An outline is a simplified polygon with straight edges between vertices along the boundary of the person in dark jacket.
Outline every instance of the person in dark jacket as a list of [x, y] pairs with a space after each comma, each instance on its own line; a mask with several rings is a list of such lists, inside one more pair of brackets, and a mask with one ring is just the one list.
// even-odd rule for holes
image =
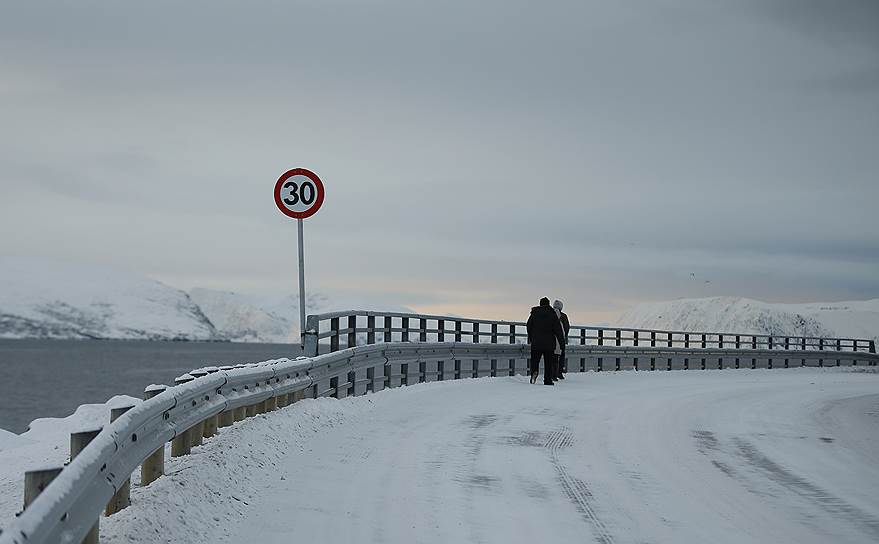
[[568, 342], [568, 336], [570, 329], [570, 325], [568, 317], [562, 310], [564, 304], [559, 300], [555, 300], [553, 303], [553, 307], [560, 321], [563, 330], [564, 340], [560, 345], [561, 352], [558, 359], [557, 372], [557, 379], [564, 379], [563, 373], [567, 373], [566, 356], [566, 345]]
[[539, 365], [542, 357], [544, 361], [544, 385], [554, 385], [553, 378], [556, 374], [555, 365], [556, 357], [555, 352], [557, 345], [564, 344], [563, 330], [558, 317], [551, 306], [548, 298], [544, 297], [540, 301], [540, 305], [532, 308], [527, 324], [528, 341], [531, 346], [531, 383], [535, 383], [539, 372]]

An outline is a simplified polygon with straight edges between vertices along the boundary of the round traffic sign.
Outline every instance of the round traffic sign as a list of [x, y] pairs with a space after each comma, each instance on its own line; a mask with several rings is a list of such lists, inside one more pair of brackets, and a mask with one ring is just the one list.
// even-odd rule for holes
[[280, 211], [291, 218], [303, 219], [314, 215], [322, 205], [325, 196], [323, 184], [316, 174], [304, 168], [295, 168], [283, 173], [276, 183], [274, 190], [274, 196], [275, 202]]

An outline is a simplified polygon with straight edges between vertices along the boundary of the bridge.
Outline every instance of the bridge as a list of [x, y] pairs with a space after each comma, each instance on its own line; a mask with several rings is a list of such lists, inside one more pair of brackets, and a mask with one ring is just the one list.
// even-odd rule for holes
[[[25, 473], [25, 509], [0, 534], [0, 544], [98, 542], [102, 517], [138, 507], [130, 501], [130, 479], [139, 466], [140, 487], [148, 487], [165, 475], [166, 443], [172, 457], [187, 457], [206, 440], [223, 441], [224, 430], [245, 419], [280, 410], [306, 398], [355, 397], [405, 385], [485, 377], [515, 377], [526, 373], [529, 350], [524, 323], [429, 315], [357, 311], [308, 316], [304, 339], [305, 357], [199, 369], [178, 378], [173, 386], [152, 386], [145, 391], [143, 404], [113, 411], [108, 426], [71, 435], [71, 460], [67, 465]], [[875, 366], [879, 360], [872, 340], [739, 334], [732, 332], [691, 332], [572, 326], [567, 354], [570, 373], [595, 372], [600, 376], [626, 370], [646, 372], [653, 377], [673, 370], [760, 369], [807, 367]], [[540, 435], [520, 428], [512, 436], [546, 449], [557, 480], [597, 542], [614, 542], [613, 532], [597, 513], [591, 490], [563, 463], [561, 450], [575, 442], [576, 432], [563, 425]], [[741, 457], [765, 469], [766, 477], [802, 496], [820, 494], [823, 488], [777, 468], [749, 442], [734, 442]], [[870, 512], [865, 513], [839, 498], [823, 503], [837, 510], [843, 521], [863, 528], [862, 534], [879, 536], [879, 522]], [[464, 411], [472, 410], [474, 436], [484, 436], [482, 429], [497, 420], [498, 415], [486, 413], [488, 400], [465, 404], [467, 387], [450, 392]], [[716, 465], [732, 470], [717, 446], [718, 438], [710, 431], [693, 431], [699, 450]], [[509, 405], [525, 409], [520, 380], [509, 383], [480, 380], [477, 396], [498, 390], [517, 399]], [[690, 373], [684, 375], [712, 376], [711, 382], [687, 380], [686, 387], [716, 388], [718, 380], [741, 384], [741, 373]], [[432, 386], [412, 392], [434, 408], [438, 402]], [[498, 476], [475, 475], [461, 486], [489, 486]], [[646, 382], [639, 387], [623, 390], [621, 394], [643, 396], [656, 383]], [[800, 389], [778, 382], [789, 402]], [[569, 416], [585, 418], [608, 411], [579, 412], [572, 408]], [[859, 376], [852, 375], [844, 391], [853, 391]], [[423, 408], [415, 414], [429, 420], [430, 409]], [[572, 375], [573, 388], [584, 384], [579, 376]], [[416, 416], [408, 428], [421, 427]], [[423, 432], [436, 428], [424, 421]], [[454, 534], [455, 538], [467, 540], [467, 534]], [[366, 479], [374, 488], [381, 483]]]

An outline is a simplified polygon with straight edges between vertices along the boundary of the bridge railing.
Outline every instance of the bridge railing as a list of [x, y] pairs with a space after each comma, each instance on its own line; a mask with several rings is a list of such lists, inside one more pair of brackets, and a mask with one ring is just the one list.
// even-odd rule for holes
[[[424, 342], [467, 341], [475, 343], [525, 343], [527, 339], [526, 322], [497, 321], [436, 315], [349, 310], [309, 316], [306, 325], [304, 349], [307, 355], [380, 342]], [[876, 353], [875, 341], [867, 339], [748, 334], [721, 332], [697, 332], [586, 326], [572, 325], [569, 335], [569, 344], [593, 346], [621, 346], [661, 348], [687, 348], [741, 350], [823, 351]]]
[[[310, 350], [317, 351], [318, 341], [326, 339], [331, 353], [296, 360], [282, 359], [232, 367], [210, 367], [182, 376], [174, 387], [151, 386], [144, 392], [144, 402], [123, 412], [101, 429], [90, 431], [88, 441], [82, 448], [83, 432], [71, 436], [71, 461], [65, 466], [32, 471], [25, 475], [27, 506], [0, 534], [0, 544], [43, 544], [96, 542], [102, 511], [115, 512], [128, 506], [129, 480], [139, 464], [142, 487], [164, 475], [164, 457], [168, 441], [172, 457], [183, 456], [233, 423], [284, 407], [305, 398], [330, 397], [341, 398], [416, 383], [486, 376], [509, 376], [526, 373], [528, 354], [523, 324], [433, 316], [350, 312], [309, 317]], [[568, 344], [569, 370], [671, 370], [675, 368], [754, 368], [818, 362], [876, 365], [879, 360], [871, 343], [862, 350], [862, 340], [831, 342], [833, 350], [812, 349], [812, 343], [759, 342], [752, 336], [750, 345], [711, 344], [699, 338], [695, 345], [676, 343], [671, 332], [664, 343], [640, 332], [625, 343], [622, 329], [576, 327], [573, 339], [592, 339], [585, 331], [596, 331], [594, 341]], [[610, 343], [601, 331], [614, 331]], [[321, 332], [321, 321], [329, 321], [329, 328]], [[341, 338], [350, 346], [342, 349]], [[420, 320], [414, 328], [411, 319]]]

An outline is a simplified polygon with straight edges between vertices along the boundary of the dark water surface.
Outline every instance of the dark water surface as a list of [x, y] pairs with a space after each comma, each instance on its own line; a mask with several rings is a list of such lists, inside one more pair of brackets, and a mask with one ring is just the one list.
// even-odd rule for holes
[[300, 346], [287, 344], [254, 344], [203, 342], [173, 342], [78, 340], [0, 340], [0, 428], [19, 433], [24, 432], [32, 420], [41, 417], [63, 417], [69, 415], [81, 404], [102, 403], [114, 395], [125, 394], [141, 398], [145, 387], [152, 383], [172, 384], [174, 378], [192, 369], [204, 366], [253, 362], [282, 357], [294, 357], [301, 354]]

